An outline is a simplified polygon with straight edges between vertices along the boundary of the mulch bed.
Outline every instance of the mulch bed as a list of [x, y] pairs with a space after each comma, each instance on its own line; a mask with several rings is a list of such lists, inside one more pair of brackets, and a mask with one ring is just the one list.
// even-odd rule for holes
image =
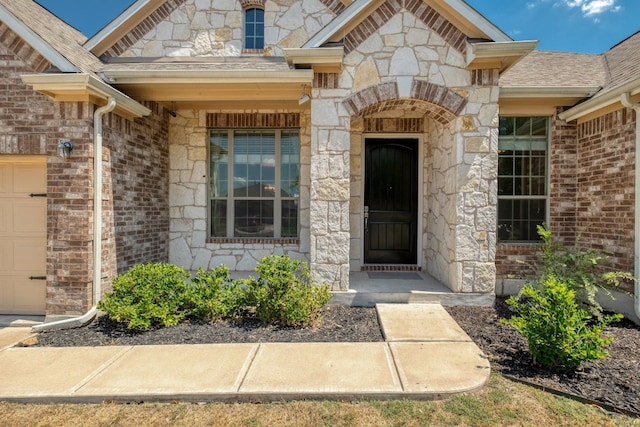
[[[608, 327], [605, 333], [614, 337], [614, 341], [608, 348], [611, 358], [585, 364], [580, 370], [563, 374], [551, 373], [536, 367], [527, 351], [526, 342], [512, 327], [500, 324], [499, 319], [511, 314], [503, 299], [498, 298], [494, 307], [447, 307], [448, 311], [490, 359], [492, 369], [508, 376], [554, 390], [595, 401], [631, 412], [640, 413], [640, 327], [626, 320]], [[221, 322], [210, 324], [197, 321], [185, 322], [172, 328], [163, 328], [141, 333], [132, 332], [102, 315], [86, 327], [71, 330], [43, 333], [38, 336], [38, 346], [88, 346], [223, 343], [272, 342], [368, 342], [383, 341], [375, 309], [332, 305], [325, 310], [322, 322], [312, 327], [302, 329], [274, 327], [252, 319], [236, 322]]]

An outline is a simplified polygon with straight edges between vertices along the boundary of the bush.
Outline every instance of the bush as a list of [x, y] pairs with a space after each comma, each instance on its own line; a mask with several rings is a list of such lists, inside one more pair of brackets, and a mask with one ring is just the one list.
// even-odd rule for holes
[[596, 300], [596, 294], [599, 288], [613, 298], [607, 287], [618, 287], [621, 280], [635, 280], [631, 273], [621, 272], [604, 272], [603, 267], [608, 261], [607, 257], [602, 255], [596, 250], [585, 250], [580, 247], [580, 236], [572, 248], [567, 248], [555, 239], [552, 233], [545, 224], [537, 228], [539, 234], [542, 239], [541, 252], [540, 278], [538, 284], [543, 287], [549, 277], [554, 277], [566, 284], [575, 292], [577, 302], [593, 316], [598, 317], [602, 316], [602, 308]]
[[321, 311], [331, 298], [328, 285], [324, 284], [319, 286], [313, 284], [307, 264], [302, 261], [292, 260], [285, 256], [267, 256], [260, 261], [255, 269], [259, 277], [246, 280], [247, 290], [247, 304], [254, 306], [258, 317], [265, 322], [288, 326], [304, 326], [313, 322], [318, 318]]
[[188, 293], [188, 299], [190, 306], [190, 313], [196, 317], [210, 321], [216, 321], [227, 318], [238, 316], [244, 304], [244, 291], [239, 285], [231, 279], [228, 267], [224, 266], [220, 266], [213, 270], [205, 271], [200, 268], [191, 281]]
[[110, 318], [116, 321], [127, 323], [128, 329], [141, 330], [148, 330], [158, 325], [171, 326], [180, 322], [188, 314], [185, 310], [187, 286], [186, 281], [189, 276], [187, 271], [174, 265], [162, 263], [137, 264], [127, 272], [113, 279], [113, 292], [105, 294], [103, 301], [99, 302], [98, 308], [106, 312]]
[[612, 322], [621, 320], [622, 315], [603, 316], [594, 322], [588, 312], [577, 305], [575, 299], [575, 292], [565, 283], [552, 276], [546, 276], [542, 290], [526, 284], [518, 298], [512, 297], [507, 300], [507, 304], [514, 308], [519, 314], [507, 320], [503, 319], [500, 321], [514, 327], [527, 341], [529, 350], [535, 363], [554, 370], [565, 370], [574, 368], [585, 362], [604, 358], [609, 355], [605, 348], [613, 338], [602, 338], [601, 333], [603, 328]]

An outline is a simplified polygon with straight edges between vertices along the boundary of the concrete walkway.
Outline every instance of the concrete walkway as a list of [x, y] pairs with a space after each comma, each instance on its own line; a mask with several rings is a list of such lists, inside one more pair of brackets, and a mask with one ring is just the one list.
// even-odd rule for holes
[[28, 331], [12, 332], [8, 327], [0, 330], [0, 400], [26, 402], [100, 402], [109, 400], [124, 401], [275, 401], [297, 399], [388, 399], [394, 398], [435, 399], [481, 389], [488, 381], [490, 368], [488, 360], [466, 334], [439, 304], [379, 304], [378, 311], [386, 342], [368, 343], [281, 343], [131, 346], [57, 348], [47, 347], [7, 347], [7, 341], [17, 342], [29, 335]]

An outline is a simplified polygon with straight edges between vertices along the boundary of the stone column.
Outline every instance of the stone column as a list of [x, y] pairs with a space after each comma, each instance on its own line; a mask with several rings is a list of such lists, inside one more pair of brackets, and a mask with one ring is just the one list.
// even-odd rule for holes
[[350, 135], [348, 130], [349, 118], [340, 104], [345, 95], [342, 90], [316, 90], [311, 101], [311, 166], [310, 177], [311, 181], [310, 202], [310, 246], [311, 268], [316, 280], [328, 283], [333, 290], [348, 290], [349, 270], [350, 228], [349, 223], [350, 189]]

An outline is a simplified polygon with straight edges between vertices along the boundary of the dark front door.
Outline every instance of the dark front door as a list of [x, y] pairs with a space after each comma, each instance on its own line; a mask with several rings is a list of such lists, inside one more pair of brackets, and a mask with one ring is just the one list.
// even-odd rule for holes
[[373, 138], [365, 140], [365, 248], [364, 253], [365, 263], [404, 264], [416, 264], [417, 260], [418, 144], [418, 139], [382, 139]]

